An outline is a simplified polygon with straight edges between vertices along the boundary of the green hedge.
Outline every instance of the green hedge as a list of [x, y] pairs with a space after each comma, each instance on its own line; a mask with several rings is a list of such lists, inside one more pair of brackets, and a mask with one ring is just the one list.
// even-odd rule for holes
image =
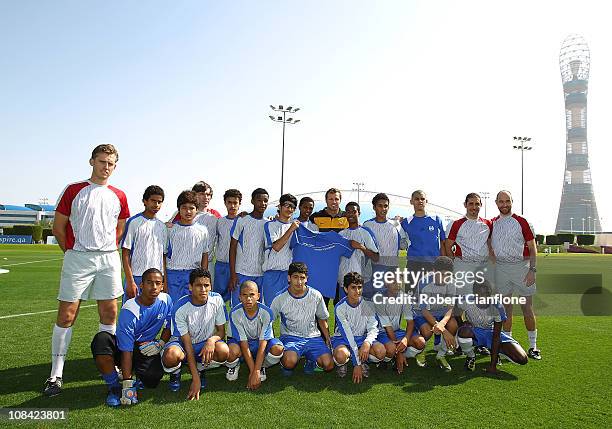
[[37, 242], [43, 240], [44, 234], [44, 228], [40, 225], [15, 225], [12, 227], [3, 227], [3, 235], [19, 235], [32, 236], [32, 241]]
[[574, 244], [575, 239], [575, 235], [571, 233], [561, 233], [557, 234], [557, 236], [558, 239], [561, 244], [567, 242], [571, 243], [569, 244]]
[[554, 235], [547, 235], [545, 241], [547, 245], [557, 245], [561, 244], [559, 240], [558, 236]]
[[544, 242], [545, 236], [541, 234], [537, 234], [535, 237], [536, 243], [537, 244], [541, 245], [545, 243]]
[[581, 235], [577, 235], [577, 244], [580, 245], [593, 245], [595, 240], [595, 235], [579, 234]]
[[50, 228], [43, 228], [42, 237], [43, 242], [46, 243], [47, 243], [47, 237], [52, 236], [53, 236], [52, 229]]

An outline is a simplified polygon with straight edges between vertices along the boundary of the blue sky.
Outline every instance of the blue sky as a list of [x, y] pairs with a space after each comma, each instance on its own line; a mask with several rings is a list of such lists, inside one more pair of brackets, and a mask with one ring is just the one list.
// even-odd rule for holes
[[601, 2], [581, 2], [579, 11], [574, 2], [496, 2], [332, 1], [286, 2], [256, 1], [214, 2], [210, 1], [144, 2], [17, 1], [0, 3], [0, 142], [1, 146], [0, 203], [21, 204], [47, 197], [53, 202], [66, 183], [89, 177], [88, 155], [95, 144], [109, 142], [119, 147], [120, 162], [111, 182], [127, 192], [133, 213], [140, 209], [141, 190], [153, 182], [166, 188], [168, 204], [162, 213], [169, 216], [179, 191], [204, 178], [216, 189], [213, 207], [222, 208], [221, 193], [232, 186], [248, 194], [256, 187], [266, 187], [275, 199], [279, 193], [281, 129], [268, 119], [269, 103], [299, 106], [300, 123], [287, 129], [285, 190], [298, 194], [334, 186], [349, 189], [354, 181], [364, 182], [366, 189], [406, 195], [416, 188], [427, 189], [431, 201], [459, 211], [466, 192], [513, 189], [518, 210], [520, 191], [520, 156], [511, 150], [513, 135], [530, 135], [536, 149], [526, 156], [525, 214], [540, 233], [554, 230], [560, 196], [564, 161], [564, 110], [558, 63], [559, 45], [568, 33], [583, 33], [591, 49], [591, 74], [589, 100], [589, 146], [595, 191], [604, 228], [611, 229], [612, 203], [604, 192], [610, 183], [607, 112], [612, 93], [610, 50], [611, 31]]

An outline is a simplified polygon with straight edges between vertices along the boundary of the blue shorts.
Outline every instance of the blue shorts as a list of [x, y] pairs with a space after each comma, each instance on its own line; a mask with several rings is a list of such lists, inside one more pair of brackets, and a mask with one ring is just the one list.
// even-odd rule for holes
[[[347, 340], [346, 340], [341, 336], [332, 336], [331, 338], [332, 348], [335, 349], [340, 346], [344, 345], [350, 349], [350, 346]], [[354, 338], [358, 348], [360, 348], [363, 344], [366, 338], [366, 336], [355, 336]], [[379, 341], [374, 341], [374, 343], [378, 342]]]
[[[420, 333], [420, 327], [424, 324], [429, 324], [429, 322], [420, 314], [414, 316], [414, 322], [415, 330], [418, 330]], [[439, 321], [443, 319], [445, 314], [446, 314], [446, 310], [444, 313], [439, 313], [431, 312], [432, 316], [434, 317], [436, 321]]]
[[[248, 347], [254, 359], [259, 349], [259, 344], [260, 340], [256, 339], [248, 339]], [[268, 354], [271, 348], [275, 345], [283, 345], [281, 341], [277, 338], [273, 338], [268, 340], [266, 345], [265, 354]], [[233, 344], [240, 344], [240, 340], [233, 338], [229, 338], [227, 342], [228, 345]]]
[[285, 352], [290, 351], [294, 352], [298, 355], [298, 359], [303, 356], [308, 360], [313, 361], [317, 361], [320, 356], [332, 353], [325, 343], [322, 337], [306, 338], [288, 335], [281, 335], [280, 340], [283, 344], [285, 348]]
[[[475, 338], [474, 343], [475, 346], [484, 346], [490, 349], [492, 348], [493, 330], [484, 328], [472, 327], [473, 334]], [[501, 331], [500, 336], [500, 343], [518, 343], [513, 338], [503, 331]]]
[[[381, 331], [380, 331], [378, 336], [377, 337], [377, 341], [385, 345], [392, 340], [388, 337], [388, 336], [385, 330]], [[394, 331], [396, 339], [398, 341], [405, 337], [406, 331], [402, 329], [399, 329]]]
[[[206, 340], [198, 343], [192, 344], [194, 352], [196, 362], [202, 362], [202, 358], [200, 354], [202, 350], [206, 343]], [[181, 340], [175, 340], [171, 341], [164, 346], [164, 351], [170, 347], [175, 346], [180, 348], [183, 352], [186, 355], [185, 349]], [[187, 355], [183, 361], [187, 362]], [[223, 340], [219, 340], [216, 342], [224, 342]]]
[[228, 285], [230, 277], [230, 270], [229, 263], [219, 261], [215, 261], [214, 274], [213, 291], [219, 293], [222, 297], [224, 301], [230, 301], [230, 293], [228, 289]]
[[273, 299], [285, 289], [288, 287], [288, 272], [279, 270], [265, 271], [262, 280], [262, 295], [261, 302], [269, 307]]
[[261, 294], [262, 288], [263, 275], [258, 277], [252, 276], [248, 276], [237, 273], [238, 283], [234, 289], [231, 294], [231, 306], [232, 308], [240, 303], [239, 296], [240, 289], [240, 285], [245, 281], [249, 280], [255, 282], [258, 286], [259, 291]]
[[167, 275], [168, 293], [175, 304], [181, 296], [189, 295], [189, 277], [191, 270], [167, 270]]
[[[122, 304], [124, 304], [127, 300], [128, 299], [126, 293], [127, 279], [124, 279], [124, 285], [123, 290], [124, 288], [124, 293], [122, 297]], [[140, 276], [133, 276], [134, 281], [138, 287], [139, 286], [140, 286], [142, 282], [142, 277]], [[140, 288], [137, 288], [137, 292], [136, 296], [140, 295]]]

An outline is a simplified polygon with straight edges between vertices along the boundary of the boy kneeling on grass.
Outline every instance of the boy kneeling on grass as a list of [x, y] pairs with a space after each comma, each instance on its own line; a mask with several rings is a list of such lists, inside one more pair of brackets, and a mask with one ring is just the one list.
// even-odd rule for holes
[[[160, 352], [170, 337], [170, 325], [173, 305], [170, 296], [162, 292], [164, 278], [162, 274], [157, 268], [151, 268], [143, 272], [140, 295], [130, 299], [122, 307], [119, 317], [116, 335], [103, 331], [97, 333], [92, 340], [91, 349], [96, 365], [109, 389], [105, 404], [111, 406], [137, 404], [137, 389], [140, 384], [133, 379], [133, 371], [144, 387], [153, 388], [157, 386], [164, 374], [160, 358]], [[121, 368], [123, 381], [120, 383], [116, 365]], [[157, 335], [164, 326], [160, 339], [156, 341]]]
[[484, 346], [491, 350], [491, 361], [486, 371], [493, 374], [497, 373], [498, 353], [512, 362], [522, 365], [527, 364], [528, 358], [526, 353], [519, 343], [506, 333], [502, 331], [502, 324], [506, 319], [506, 314], [502, 303], [493, 304], [485, 302], [480, 303], [480, 299], [492, 296], [492, 287], [485, 278], [473, 284], [474, 298], [479, 298], [477, 302], [462, 303], [457, 307], [465, 312], [464, 316], [467, 321], [458, 331], [458, 342], [462, 350], [466, 355], [465, 368], [470, 371], [475, 371], [475, 359], [474, 346]]
[[[283, 354], [283, 345], [281, 341], [274, 337], [273, 326], [274, 317], [271, 309], [258, 301], [260, 297], [257, 284], [252, 281], [248, 280], [241, 283], [239, 299], [241, 303], [232, 309], [229, 316], [231, 338], [228, 339], [229, 353], [228, 361], [232, 362], [242, 356], [250, 371], [247, 384], [247, 389], [252, 390], [258, 389], [262, 382], [266, 380], [266, 369], [280, 362]], [[226, 378], [230, 381], [236, 381], [238, 374], [240, 363], [234, 367], [227, 370]]]
[[362, 296], [363, 288], [363, 279], [361, 275], [355, 272], [349, 272], [344, 277], [343, 282], [346, 295], [335, 307], [335, 332], [331, 341], [333, 349], [333, 357], [337, 367], [337, 375], [342, 378], [347, 375], [347, 364], [350, 357], [353, 367], [353, 383], [361, 383], [363, 377], [367, 378], [369, 374], [368, 362], [378, 363], [385, 358], [386, 350], [384, 346], [376, 340], [378, 333], [378, 323], [375, 316], [375, 312], [371, 302], [364, 300]]
[[200, 391], [206, 387], [205, 370], [214, 368], [224, 365], [232, 367], [238, 364], [238, 359], [226, 363], [229, 352], [228, 345], [224, 342], [225, 334], [226, 312], [225, 304], [220, 294], [211, 291], [212, 285], [209, 271], [200, 268], [192, 270], [189, 277], [189, 290], [191, 294], [182, 297], [174, 306], [173, 323], [173, 340], [167, 344], [162, 353], [162, 363], [166, 372], [170, 373], [169, 389], [174, 392], [180, 390], [181, 384], [181, 363], [186, 360], [193, 379], [187, 396], [188, 400], [199, 399]]

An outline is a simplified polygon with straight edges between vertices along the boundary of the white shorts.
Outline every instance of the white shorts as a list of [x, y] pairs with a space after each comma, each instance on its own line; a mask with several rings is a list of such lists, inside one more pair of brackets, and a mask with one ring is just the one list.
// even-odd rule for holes
[[[453, 270], [455, 274], [455, 285], [457, 294], [460, 295], [473, 294], [473, 285], [474, 281], [483, 277], [490, 282], [493, 283], [494, 279], [494, 272], [493, 265], [488, 262], [466, 262], [459, 258], [455, 258], [453, 261]], [[457, 273], [462, 273], [461, 278], [457, 276]], [[465, 273], [472, 273], [466, 275]]]
[[91, 299], [96, 300], [104, 300], [115, 299], [123, 294], [123, 289], [121, 279], [121, 263], [118, 251], [108, 252], [83, 252], [68, 250], [65, 254], [62, 268], [58, 300], [68, 302]]
[[525, 284], [524, 280], [529, 270], [529, 261], [521, 261], [517, 263], [503, 263], [497, 262], [495, 265], [495, 281], [494, 290], [498, 293], [505, 295], [531, 296], [536, 293], [536, 284], [529, 286]]

